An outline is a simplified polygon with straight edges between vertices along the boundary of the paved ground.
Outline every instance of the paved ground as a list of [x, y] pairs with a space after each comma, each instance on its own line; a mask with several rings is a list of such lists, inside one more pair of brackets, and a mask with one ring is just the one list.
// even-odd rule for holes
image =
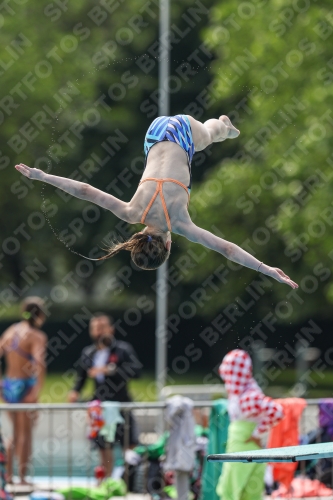
[[[151, 497], [148, 495], [138, 495], [130, 494], [126, 496], [128, 497], [113, 497], [116, 498], [118, 500], [151, 500]], [[13, 497], [16, 499], [19, 500], [30, 500], [30, 497], [25, 495], [20, 494]], [[307, 499], [310, 500], [312, 499]], [[332, 499], [327, 499], [330, 500]]]
[[[117, 500], [151, 500], [151, 499], [150, 495], [128, 494], [127, 496], [123, 497], [113, 497]], [[333, 497], [307, 497], [307, 499], [305, 500], [333, 500]], [[18, 500], [29, 500], [30, 497], [23, 494], [18, 494], [20, 495], [15, 495], [14, 498]], [[263, 500], [272, 500], [271, 497], [267, 496], [263, 498], [265, 499]], [[299, 500], [299, 498], [296, 499], [290, 498], [287, 500]]]
[[[69, 483], [69, 478], [63, 477], [48, 479], [50, 478], [35, 478], [34, 482], [35, 486], [32, 490], [36, 491], [43, 491], [48, 492], [54, 489], [69, 486], [70, 484], [78, 486], [94, 486], [94, 480], [83, 478], [72, 478], [71, 483]], [[31, 489], [24, 487], [17, 486], [11, 487], [9, 485], [8, 490], [14, 494], [14, 499], [29, 500], [29, 493], [31, 493]], [[150, 494], [138, 494], [130, 493], [124, 497], [114, 497], [118, 500], [151, 500]], [[308, 497], [307, 500], [333, 500], [333, 496], [328, 497]], [[265, 496], [263, 500], [272, 500], [270, 496]], [[294, 500], [292, 497], [287, 500]]]
[[[142, 495], [129, 493], [126, 497], [113, 497], [116, 498], [118, 500], [149, 500], [151, 499], [150, 495]], [[30, 496], [23, 493], [15, 495], [14, 494], [14, 498], [20, 500], [29, 500]]]
[[[34, 491], [51, 491], [53, 485], [53, 489], [69, 486], [69, 478], [53, 478], [50, 482], [50, 478], [35, 478], [34, 485], [35, 483]], [[29, 494], [32, 490], [25, 487], [16, 486], [12, 487], [8, 486], [8, 491], [11, 491], [14, 495], [15, 499], [25, 500], [29, 500]], [[146, 494], [136, 494], [130, 493], [124, 497], [114, 497], [118, 500], [151, 500], [150, 495]], [[81, 478], [73, 478], [71, 484], [78, 486], [88, 486], [87, 479]], [[308, 497], [307, 500], [324, 500], [333, 500], [333, 496], [328, 497]], [[267, 496], [263, 500], [272, 500], [271, 497]], [[94, 482], [90, 480], [90, 486], [94, 486]], [[287, 500], [294, 500], [292, 497]]]

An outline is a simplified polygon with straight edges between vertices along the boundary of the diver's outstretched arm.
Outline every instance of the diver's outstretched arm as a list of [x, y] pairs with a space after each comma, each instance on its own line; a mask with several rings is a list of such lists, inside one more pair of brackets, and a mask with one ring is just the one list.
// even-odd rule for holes
[[83, 183], [72, 179], [48, 174], [39, 169], [31, 168], [21, 163], [21, 164], [14, 166], [21, 174], [33, 180], [38, 180], [52, 185], [78, 198], [89, 201], [109, 210], [121, 219], [127, 222], [131, 222], [129, 219], [129, 204], [122, 201], [111, 195], [93, 187], [86, 183]]
[[184, 236], [188, 239], [193, 242], [199, 243], [210, 249], [214, 250], [220, 253], [230, 260], [237, 263], [260, 272], [275, 279], [281, 283], [284, 283], [293, 288], [298, 288], [298, 285], [289, 278], [282, 270], [268, 266], [261, 262], [250, 254], [238, 246], [219, 237], [197, 226], [192, 221], [188, 222], [179, 222], [177, 225], [177, 230], [175, 232]]

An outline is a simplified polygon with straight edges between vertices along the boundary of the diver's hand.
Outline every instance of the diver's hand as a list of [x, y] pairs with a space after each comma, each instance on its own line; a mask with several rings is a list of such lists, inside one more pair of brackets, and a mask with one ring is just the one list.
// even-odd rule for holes
[[42, 177], [44, 173], [42, 170], [34, 168], [29, 167], [24, 164], [20, 163], [21, 164], [15, 165], [16, 170], [17, 170], [23, 175], [33, 180], [42, 180]]
[[294, 289], [298, 288], [298, 284], [291, 280], [290, 277], [285, 274], [281, 269], [268, 266], [264, 264], [262, 264], [259, 268], [259, 272], [271, 277], [281, 283], [287, 284], [289, 286]]

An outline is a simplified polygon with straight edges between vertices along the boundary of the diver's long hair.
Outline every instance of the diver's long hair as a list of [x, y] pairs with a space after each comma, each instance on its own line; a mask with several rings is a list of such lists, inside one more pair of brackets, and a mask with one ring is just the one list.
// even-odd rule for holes
[[121, 251], [124, 250], [131, 252], [131, 258], [137, 267], [147, 270], [153, 270], [158, 268], [166, 261], [170, 254], [170, 251], [165, 247], [165, 243], [162, 237], [158, 234], [145, 232], [146, 233], [136, 233], [128, 241], [113, 243], [107, 250], [108, 254], [97, 260], [104, 260], [112, 257]]

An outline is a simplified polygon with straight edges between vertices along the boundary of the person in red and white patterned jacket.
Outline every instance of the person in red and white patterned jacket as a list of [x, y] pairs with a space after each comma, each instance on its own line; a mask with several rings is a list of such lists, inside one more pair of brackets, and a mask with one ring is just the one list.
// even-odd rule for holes
[[219, 368], [220, 375], [224, 382], [228, 397], [228, 410], [230, 421], [241, 420], [254, 422], [257, 424], [252, 434], [252, 441], [259, 443], [260, 437], [269, 430], [272, 426], [277, 424], [284, 416], [282, 406], [277, 402], [263, 393], [252, 375], [252, 362], [249, 354], [244, 351], [239, 349], [235, 349], [227, 354], [224, 358]]
[[[271, 398], [266, 396], [259, 387], [252, 374], [252, 362], [250, 356], [244, 350], [236, 349], [227, 354], [220, 365], [219, 372], [224, 382], [228, 397], [228, 410], [230, 421], [226, 452], [230, 453], [257, 449], [261, 447], [261, 438], [271, 427], [279, 422], [284, 416], [282, 406]], [[222, 500], [260, 500], [263, 496], [265, 464], [257, 463], [248, 464], [240, 463], [227, 463], [223, 465], [222, 472], [216, 490]]]

